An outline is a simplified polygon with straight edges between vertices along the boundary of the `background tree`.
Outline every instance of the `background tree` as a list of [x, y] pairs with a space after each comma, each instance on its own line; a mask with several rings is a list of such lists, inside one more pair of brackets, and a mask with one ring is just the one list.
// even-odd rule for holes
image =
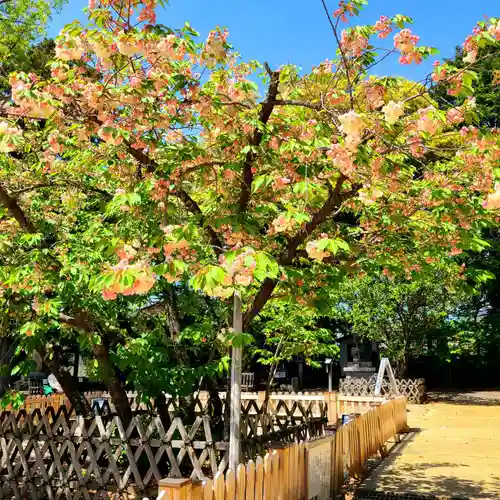
[[[445, 267], [438, 267], [431, 273], [418, 275], [413, 277], [399, 277], [379, 275], [366, 276], [362, 278], [347, 279], [338, 290], [338, 295], [333, 299], [335, 303], [334, 316], [348, 323], [354, 335], [361, 338], [381, 342], [388, 357], [394, 361], [399, 376], [407, 378], [410, 357], [417, 357], [428, 349], [429, 343], [438, 337], [437, 332], [441, 331], [451, 315], [467, 296], [470, 290], [465, 281], [466, 275], [458, 275], [452, 264]], [[442, 339], [447, 343], [447, 336]]]
[[53, 57], [54, 44], [52, 40], [45, 40], [46, 28], [52, 13], [57, 10], [64, 4], [64, 0], [5, 0], [0, 3], [0, 93], [4, 98], [10, 94], [9, 76], [12, 71], [23, 71], [32, 72], [39, 75], [50, 76], [45, 66]]
[[[498, 131], [486, 129], [456, 132], [456, 124], [469, 118], [468, 102], [446, 113], [429, 103], [427, 87], [408, 85], [405, 93], [393, 78], [367, 78], [367, 70], [376, 63], [376, 41], [394, 31], [394, 49], [403, 64], [418, 63], [434, 51], [418, 45], [418, 39], [407, 26], [412, 21], [406, 17], [382, 18], [370, 26], [341, 29], [342, 17], [361, 8], [362, 1], [345, 2], [330, 21], [338, 46], [335, 61], [326, 61], [302, 76], [293, 65], [277, 70], [239, 59], [227, 42], [227, 32], [217, 28], [202, 43], [189, 24], [176, 31], [157, 24], [151, 2], [113, 0], [91, 5], [88, 26], [70, 23], [59, 36], [49, 81], [20, 73], [11, 76], [13, 109], [6, 111], [1, 140], [0, 200], [2, 204], [3, 260], [0, 273], [7, 300], [23, 305], [16, 311], [20, 340], [26, 348], [45, 346], [49, 362], [64, 341], [77, 342], [91, 353], [123, 419], [131, 416], [118, 354], [144, 335], [144, 323], [135, 320], [137, 311], [150, 306], [175, 283], [223, 301], [239, 289], [245, 304], [244, 328], [277, 297], [296, 303], [319, 304], [324, 290], [337, 286], [343, 277], [383, 267], [415, 273], [470, 248], [484, 248], [479, 231], [490, 222], [497, 194], [492, 193], [498, 156]], [[451, 69], [442, 79], [460, 96], [472, 92], [463, 82], [468, 70]], [[499, 24], [491, 19], [471, 40], [497, 44], [490, 34]], [[428, 151], [438, 151], [450, 140], [459, 154], [421, 158]], [[267, 84], [266, 95], [260, 99], [254, 79], [260, 75]], [[243, 342], [244, 337], [230, 333], [230, 342]], [[24, 116], [24, 128], [19, 127], [18, 114]]]
[[331, 330], [321, 326], [322, 317], [316, 308], [274, 301], [272, 305], [266, 308], [256, 319], [251, 328], [255, 338], [255, 346], [251, 351], [258, 362], [268, 368], [268, 377], [266, 383], [266, 393], [264, 405], [266, 407], [278, 367], [283, 363], [292, 361], [299, 356], [304, 359], [306, 364], [317, 368], [321, 367], [325, 358], [337, 359], [339, 355], [339, 348], [335, 341], [335, 333]]
[[[491, 128], [500, 127], [500, 54], [497, 47], [490, 45], [486, 45], [479, 49], [476, 60], [471, 64], [467, 61], [467, 54], [463, 47], [457, 47], [453, 58], [444, 61], [443, 66], [450, 64], [457, 68], [463, 69], [467, 67], [474, 71], [474, 94], [476, 109], [476, 123], [482, 127]], [[463, 103], [465, 98], [458, 96], [450, 95], [446, 86], [439, 81], [430, 87], [429, 92], [432, 97], [438, 104], [441, 109], [447, 110]]]

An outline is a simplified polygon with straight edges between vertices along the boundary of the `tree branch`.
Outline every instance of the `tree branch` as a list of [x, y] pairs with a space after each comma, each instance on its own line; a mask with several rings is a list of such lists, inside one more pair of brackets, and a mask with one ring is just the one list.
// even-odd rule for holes
[[37, 232], [35, 226], [21, 208], [15, 198], [10, 196], [3, 186], [0, 183], [0, 203], [7, 209], [9, 213], [18, 223], [22, 228], [28, 232], [33, 234]]
[[271, 102], [275, 106], [282, 106], [280, 105], [287, 106], [285, 105], [304, 107], [316, 110], [322, 110], [325, 108], [319, 103], [311, 103], [306, 101], [291, 99], [287, 99], [289, 100], [276, 100]]
[[[303, 244], [309, 235], [331, 216], [340, 205], [346, 200], [353, 197], [361, 187], [361, 185], [353, 185], [349, 191], [342, 193], [342, 187], [347, 178], [342, 173], [333, 187], [329, 184], [329, 196], [322, 206], [314, 215], [311, 220], [300, 230], [296, 234], [289, 242], [287, 247], [280, 255], [277, 259], [279, 265], [290, 265], [298, 253], [298, 247]], [[268, 301], [278, 283], [277, 279], [266, 278], [263, 282], [255, 298], [251, 308], [245, 313], [244, 320], [244, 328], [247, 328], [250, 323], [259, 313]]]
[[347, 58], [343, 48], [337, 32], [337, 28], [334, 24], [331, 18], [330, 13], [326, 4], [325, 0], [321, 0], [324, 9], [328, 20], [333, 32], [336, 41], [341, 55], [342, 63], [344, 64], [346, 79], [347, 81], [350, 100], [350, 105], [352, 110], [354, 110], [354, 106], [353, 87], [350, 76], [349, 72], [349, 68], [347, 62]]
[[190, 212], [198, 217], [198, 223], [205, 231], [209, 237], [212, 246], [216, 255], [218, 256], [223, 253], [223, 244], [215, 230], [209, 225], [205, 224], [206, 218], [198, 204], [191, 197], [187, 192], [181, 189], [177, 189], [173, 194], [179, 198]]
[[[206, 224], [206, 218], [198, 204], [196, 202], [186, 191], [178, 187], [175, 192], [172, 194], [179, 198], [190, 212], [198, 217], [198, 224], [204, 229], [208, 236], [215, 253], [218, 257], [223, 251], [223, 244], [215, 230], [211, 226]], [[129, 146], [128, 149], [130, 154], [138, 161], [145, 166], [149, 173], [154, 173], [158, 167], [157, 163], [146, 154]]]
[[[254, 131], [249, 144], [251, 148], [247, 153], [243, 167], [241, 188], [241, 192], [239, 202], [239, 210], [240, 214], [245, 214], [250, 199], [253, 176], [252, 168], [257, 157], [257, 153], [252, 149], [261, 143], [264, 134], [261, 127], [257, 127]], [[279, 71], [272, 71], [267, 63], [264, 63], [266, 69], [270, 76], [270, 81], [265, 101], [263, 101], [259, 115], [259, 121], [264, 125], [266, 125], [274, 108], [274, 103], [278, 94], [279, 78]]]
[[[88, 186], [84, 186], [77, 183], [71, 181], [67, 181], [68, 185], [72, 186], [84, 191], [94, 192], [103, 196], [109, 200], [113, 198], [112, 194], [106, 191], [99, 188]], [[38, 184], [21, 189], [12, 193], [13, 195], [17, 196], [26, 192], [44, 188], [53, 187], [66, 187], [65, 184], [43, 183]]]

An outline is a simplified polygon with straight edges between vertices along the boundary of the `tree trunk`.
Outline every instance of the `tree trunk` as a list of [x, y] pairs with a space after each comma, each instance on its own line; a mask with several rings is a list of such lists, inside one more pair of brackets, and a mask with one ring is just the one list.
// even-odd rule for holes
[[133, 416], [129, 401], [123, 383], [120, 379], [110, 359], [108, 342], [105, 336], [101, 335], [101, 343], [92, 347], [92, 352], [98, 361], [101, 368], [104, 382], [109, 391], [114, 406], [117, 413], [120, 417], [126, 430]]
[[161, 420], [163, 426], [166, 432], [167, 432], [170, 427], [171, 423], [171, 419], [170, 414], [168, 410], [168, 404], [164, 393], [162, 391], [155, 399], [155, 403], [156, 409]]
[[93, 413], [89, 403], [82, 392], [79, 389], [78, 382], [67, 370], [62, 367], [59, 355], [54, 353], [51, 360], [44, 360], [44, 362], [52, 373], [53, 373], [77, 414], [82, 416], [87, 419], [92, 417]]
[[178, 337], [180, 332], [180, 322], [178, 313], [177, 302], [175, 292], [170, 286], [166, 292], [165, 307], [167, 315], [167, 322], [170, 335], [172, 341], [175, 345], [178, 341]]

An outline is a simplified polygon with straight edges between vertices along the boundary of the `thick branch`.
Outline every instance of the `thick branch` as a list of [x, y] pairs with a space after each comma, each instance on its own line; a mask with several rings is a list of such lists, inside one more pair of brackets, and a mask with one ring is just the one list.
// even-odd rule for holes
[[198, 217], [198, 222], [199, 226], [203, 228], [209, 237], [212, 246], [216, 255], [219, 256], [223, 251], [223, 244], [215, 230], [209, 225], [205, 224], [206, 220], [205, 216], [196, 201], [192, 199], [190, 195], [185, 191], [179, 188], [174, 194], [183, 202], [186, 207], [190, 212]]
[[281, 264], [286, 265], [291, 263], [296, 254], [297, 249], [318, 226], [322, 224], [347, 197], [350, 197], [351, 192], [341, 195], [341, 192], [343, 184], [347, 178], [342, 174], [338, 179], [334, 188], [329, 185], [329, 196], [321, 208], [314, 214], [312, 218], [290, 241], [287, 249], [284, 255], [281, 256], [279, 260]]
[[[189, 211], [198, 217], [198, 223], [205, 231], [209, 237], [212, 246], [217, 256], [219, 256], [223, 251], [223, 245], [215, 230], [209, 225], [205, 225], [206, 218], [198, 204], [191, 197], [187, 192], [180, 188], [177, 188], [174, 194], [181, 200]], [[144, 165], [149, 173], [154, 173], [158, 167], [157, 163], [144, 153], [131, 147], [128, 148], [130, 154], [137, 160]]]
[[244, 322], [243, 329], [246, 330], [251, 321], [256, 317], [263, 308], [270, 298], [278, 282], [277, 279], [266, 278], [263, 282], [255, 298], [251, 308], [245, 313], [244, 318]]
[[85, 332], [89, 333], [93, 332], [91, 323], [86, 313], [80, 313], [73, 316], [70, 316], [64, 313], [60, 313], [59, 318], [62, 322], [67, 324], [72, 327]]
[[[245, 161], [243, 165], [241, 191], [239, 203], [239, 211], [241, 214], [245, 213], [250, 199], [253, 176], [252, 168], [257, 157], [257, 153], [252, 149], [259, 146], [264, 135], [261, 127], [255, 128], [249, 144], [252, 148], [246, 155]], [[279, 78], [279, 71], [272, 71], [267, 63], [265, 63], [266, 69], [270, 76], [270, 82], [266, 97], [261, 106], [259, 116], [259, 120], [264, 127], [266, 125], [274, 108], [274, 103], [278, 94]]]
[[324, 107], [319, 103], [313, 103], [305, 101], [292, 99], [293, 100], [276, 100], [271, 103], [275, 106], [293, 106], [304, 107], [320, 111], [324, 109]]
[[[291, 265], [298, 252], [298, 247], [304, 243], [308, 236], [339, 208], [344, 201], [354, 196], [361, 186], [355, 184], [349, 191], [342, 193], [342, 188], [347, 176], [341, 175], [337, 180], [335, 187], [329, 186], [329, 196], [321, 208], [316, 212], [312, 218], [289, 242], [287, 247], [278, 258], [277, 260], [280, 265]], [[244, 319], [244, 328], [246, 328], [255, 317], [262, 309], [271, 297], [271, 296], [279, 280], [266, 278], [262, 284], [255, 298], [251, 308], [246, 313]]]
[[16, 199], [10, 196], [3, 186], [0, 183], [0, 203], [7, 209], [10, 214], [18, 223], [23, 229], [32, 234], [37, 232], [36, 228], [31, 221], [24, 212], [19, 205]]

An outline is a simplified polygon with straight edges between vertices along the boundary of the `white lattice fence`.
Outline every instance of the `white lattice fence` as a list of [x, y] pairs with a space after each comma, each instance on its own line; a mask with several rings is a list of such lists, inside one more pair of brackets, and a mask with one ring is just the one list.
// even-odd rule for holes
[[135, 416], [125, 430], [120, 418], [115, 416], [109, 420], [98, 416], [87, 422], [80, 416], [69, 417], [67, 412], [62, 409], [57, 414], [50, 410], [43, 414], [39, 411], [29, 414], [22, 412], [17, 415], [2, 414], [0, 418], [0, 474], [1, 498], [29, 499], [56, 498], [100, 498], [113, 491], [121, 498], [128, 498], [132, 490], [145, 496], [149, 488], [154, 488], [160, 478], [169, 476], [183, 477], [189, 469], [192, 478], [200, 479], [224, 470], [227, 465], [227, 442], [213, 442], [209, 417], [197, 417], [192, 426], [185, 426], [180, 418], [174, 418], [169, 428], [165, 429], [159, 417]]
[[[339, 390], [340, 394], [350, 396], [373, 396], [375, 391], [376, 375], [374, 375], [369, 378], [347, 377], [340, 380]], [[425, 379], [396, 379], [396, 383], [400, 394], [406, 396], [408, 402], [417, 404], [425, 401]], [[385, 378], [382, 383], [381, 396], [386, 397], [394, 396], [389, 381]]]

